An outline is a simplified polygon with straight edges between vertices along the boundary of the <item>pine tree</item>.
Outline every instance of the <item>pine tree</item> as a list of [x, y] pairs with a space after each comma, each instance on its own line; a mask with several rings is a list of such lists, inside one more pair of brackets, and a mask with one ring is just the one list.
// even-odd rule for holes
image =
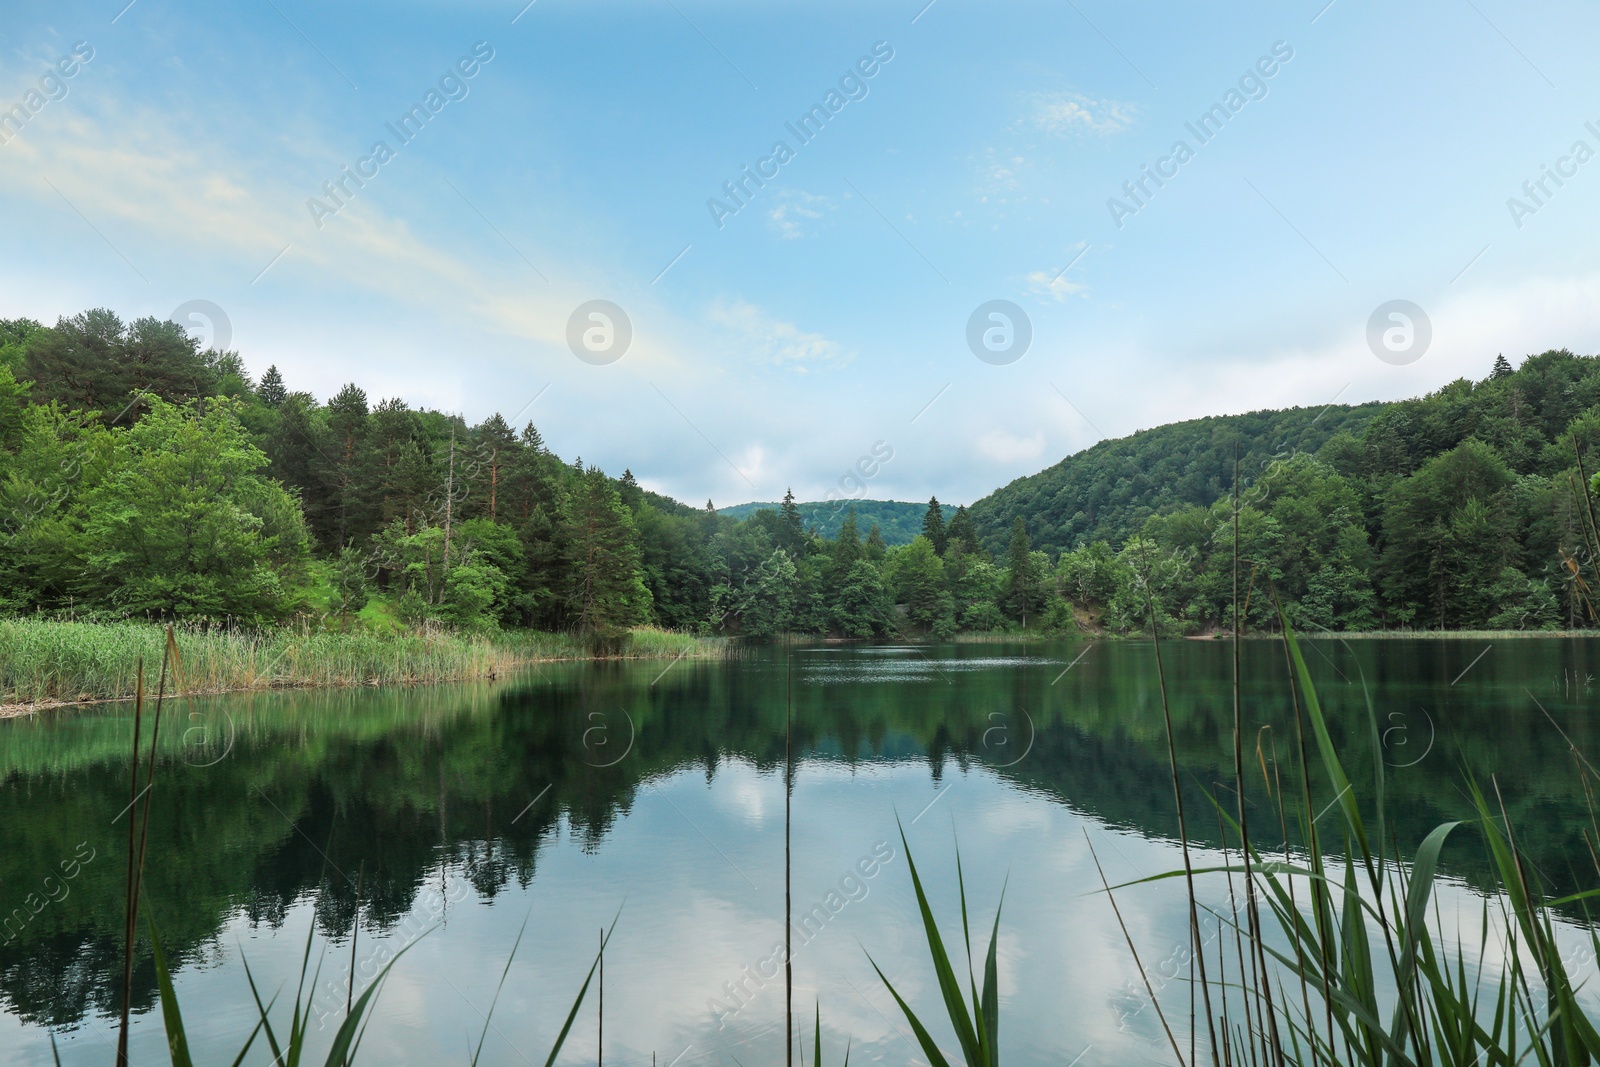
[[623, 504], [613, 483], [596, 469], [589, 470], [575, 485], [564, 531], [569, 570], [566, 590], [569, 611], [580, 631], [604, 636], [650, 619], [651, 596], [643, 581], [641, 556], [632, 516]]
[[798, 555], [803, 549], [806, 542], [806, 532], [803, 518], [790, 487], [786, 492], [780, 506], [778, 526], [779, 547], [790, 553], [792, 557]]
[[495, 413], [473, 430], [478, 445], [481, 461], [478, 481], [487, 483], [485, 494], [489, 517], [492, 521], [498, 518], [499, 500], [501, 487], [507, 476], [507, 469], [515, 460], [518, 444], [515, 434], [499, 414]]
[[971, 555], [976, 554], [987, 558], [987, 554], [983, 552], [975, 526], [963, 505], [959, 507], [946, 528], [946, 550], [959, 548], [960, 552]]
[[830, 586], [837, 587], [854, 563], [862, 559], [864, 554], [859, 533], [859, 526], [854, 506], [848, 509], [839, 533], [829, 551], [829, 560], [825, 575]]
[[923, 520], [922, 532], [933, 546], [937, 554], [942, 556], [946, 551], [948, 532], [945, 525], [940, 504], [935, 496], [930, 498], [929, 504]]
[[632, 474], [630, 469], [625, 468], [624, 473], [619, 480], [619, 492], [622, 502], [631, 510], [636, 510], [644, 503], [644, 493], [638, 482]]
[[326, 465], [324, 472], [336, 509], [335, 544], [342, 546], [348, 543], [353, 529], [365, 533], [364, 496], [359, 467], [364, 456], [369, 412], [366, 393], [351, 382], [343, 387], [328, 403], [328, 425], [335, 451], [322, 457]]
[[887, 547], [878, 524], [874, 523], [871, 527], [865, 543], [865, 555], [868, 560], [880, 565], [887, 554]]
[[1510, 376], [1515, 372], [1509, 362], [1505, 358], [1503, 354], [1497, 354], [1490, 377], [1492, 381]]
[[1031, 543], [1022, 517], [1018, 515], [1014, 520], [1006, 557], [1007, 562], [1004, 579], [1005, 606], [1008, 612], [1021, 621], [1026, 629], [1028, 611], [1035, 597], [1035, 587], [1031, 554]]
[[287, 395], [283, 377], [275, 365], [271, 365], [264, 374], [256, 391], [258, 397], [267, 406], [275, 408], [282, 404]]

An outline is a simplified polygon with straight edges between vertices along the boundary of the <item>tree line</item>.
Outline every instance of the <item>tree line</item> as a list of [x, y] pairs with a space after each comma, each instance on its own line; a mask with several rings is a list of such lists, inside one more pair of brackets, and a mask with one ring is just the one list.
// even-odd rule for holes
[[[1236, 557], [1242, 610], [1252, 628], [1273, 626], [1279, 602], [1299, 624], [1333, 629], [1486, 627], [1536, 629], [1595, 625], [1589, 589], [1597, 538], [1581, 458], [1600, 436], [1600, 376], [1595, 360], [1555, 351], [1411, 402], [1180, 423], [1100, 446], [953, 512], [931, 499], [912, 543], [893, 546], [846, 507], [832, 537], [807, 522], [792, 495], [737, 519], [646, 491], [627, 469], [618, 477], [554, 453], [531, 422], [517, 429], [496, 413], [478, 424], [347, 385], [325, 402], [291, 388], [274, 366], [253, 380], [238, 353], [203, 350], [177, 324], [94, 309], [45, 327], [27, 320], [0, 321], [0, 610], [266, 623], [300, 617], [339, 627], [524, 627], [608, 635], [639, 625], [766, 637], [787, 632], [859, 637], [1019, 630], [1193, 633], [1225, 627], [1232, 613]], [[1243, 456], [1235, 510], [1231, 454]]]

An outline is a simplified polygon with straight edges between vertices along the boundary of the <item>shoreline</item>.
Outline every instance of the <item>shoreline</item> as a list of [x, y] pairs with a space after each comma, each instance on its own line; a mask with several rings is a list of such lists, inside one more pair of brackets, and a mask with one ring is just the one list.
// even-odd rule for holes
[[[573, 656], [539, 656], [516, 661], [510, 670], [417, 680], [382, 681], [374, 680], [339, 682], [293, 681], [272, 681], [264, 684], [201, 688], [168, 693], [166, 699], [171, 700], [239, 694], [310, 690], [416, 688], [484, 682], [510, 681], [513, 673], [523, 668], [549, 663], [606, 662], [639, 662], [667, 658], [657, 655]], [[94, 697], [87, 699], [58, 699], [29, 703], [0, 703], [0, 721], [66, 708], [82, 708], [115, 703], [128, 703], [137, 699], [133, 693]], [[710, 656], [687, 656], [682, 658], [705, 660]]]
[[[421, 633], [379, 637], [367, 633], [191, 630], [177, 632], [184, 686], [173, 698], [306, 689], [400, 688], [499, 681], [529, 666], [557, 663], [725, 658], [736, 644], [732, 639], [645, 629], [630, 632], [626, 650], [606, 655], [589, 651], [578, 635], [522, 631], [481, 634]], [[147, 689], [153, 688], [165, 638], [165, 628], [155, 624], [0, 620], [0, 721], [51, 711], [134, 700], [136, 663], [144, 657]], [[1583, 639], [1600, 637], [1600, 631], [1389, 630], [1296, 634], [1302, 641]], [[934, 640], [922, 635], [893, 639], [914, 645], [1041, 644], [1075, 641], [1151, 641], [1149, 635], [1005, 633], [981, 633]], [[788, 635], [778, 643], [870, 645], [883, 642]], [[1231, 635], [1223, 632], [1165, 638], [1169, 641], [1225, 642]], [[1247, 641], [1282, 640], [1282, 633], [1249, 632], [1241, 636]]]
[[[292, 689], [412, 687], [498, 680], [540, 663], [644, 660], [721, 659], [733, 648], [729, 639], [649, 629], [633, 630], [607, 650], [596, 649], [583, 635], [519, 631], [473, 634], [430, 632], [382, 636], [361, 632], [195, 629], [174, 630], [178, 654], [169, 691], [180, 697]], [[132, 700], [142, 675], [146, 693], [155, 691], [166, 650], [166, 627], [152, 623], [91, 623], [28, 619], [0, 621], [0, 720], [42, 711]]]

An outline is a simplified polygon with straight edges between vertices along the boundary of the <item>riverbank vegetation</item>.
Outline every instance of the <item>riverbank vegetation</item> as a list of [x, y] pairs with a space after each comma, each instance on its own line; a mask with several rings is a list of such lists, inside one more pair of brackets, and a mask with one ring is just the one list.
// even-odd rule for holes
[[[1413, 401], [1193, 420], [1102, 443], [965, 508], [925, 507], [919, 536], [892, 548], [841, 499], [822, 534], [790, 496], [738, 518], [681, 503], [552, 451], [531, 422], [517, 430], [496, 414], [478, 424], [391, 398], [375, 402], [354, 382], [323, 403], [287, 384], [274, 366], [253, 378], [237, 352], [202, 351], [177, 325], [94, 310], [56, 323], [0, 322], [0, 613], [154, 619], [381, 633], [447, 628], [467, 635], [514, 630], [612, 636], [642, 625], [686, 633], [767, 637], [787, 632], [852, 638], [1041, 632], [1142, 633], [1149, 625], [1142, 589], [1150, 587], [1164, 632], [1198, 634], [1224, 630], [1234, 595], [1230, 564], [1236, 553], [1247, 571], [1240, 586], [1246, 630], [1275, 630], [1274, 595], [1303, 630], [1580, 630], [1598, 625], [1593, 593], [1600, 536], [1587, 481], [1600, 431], [1600, 359], [1552, 351]], [[1238, 553], [1231, 505], [1238, 454]]]
[[[179, 666], [171, 684], [182, 694], [208, 694], [299, 687], [402, 686], [503, 678], [532, 663], [600, 657], [632, 659], [716, 658], [728, 652], [727, 640], [644, 629], [627, 632], [600, 646], [579, 634], [523, 632], [475, 633], [429, 630], [388, 635], [287, 627], [260, 629], [188, 626], [174, 629]], [[85, 622], [0, 619], [0, 709], [129, 698], [136, 693], [142, 663], [146, 688], [154, 689], [165, 646], [165, 630], [146, 622]]]

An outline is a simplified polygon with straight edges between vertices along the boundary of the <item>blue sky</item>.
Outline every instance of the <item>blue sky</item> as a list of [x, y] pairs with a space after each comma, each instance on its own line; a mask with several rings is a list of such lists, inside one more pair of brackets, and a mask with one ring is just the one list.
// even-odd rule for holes
[[[1576, 162], [1575, 141], [1600, 153], [1600, 18], [1581, 5], [1444, 0], [1391, 7], [1345, 0], [1226, 6], [1072, 3], [729, 4], [670, 1], [319, 5], [297, 1], [40, 3], [8, 3], [0, 46], [0, 108], [17, 106], [79, 41], [94, 53], [37, 95], [20, 131], [0, 145], [0, 315], [54, 319], [93, 306], [164, 317], [191, 299], [219, 305], [246, 363], [325, 398], [346, 381], [420, 405], [536, 423], [554, 448], [694, 503], [825, 496], [865, 456], [891, 450], [864, 492], [872, 497], [966, 502], [1106, 437], [1201, 414], [1415, 395], [1544, 348], [1600, 349], [1599, 159]], [[1427, 352], [1404, 366], [1378, 360], [1366, 341], [1373, 310], [1397, 298], [1421, 306], [1433, 327]], [[991, 299], [1015, 303], [1032, 325], [1027, 353], [1001, 366], [978, 359], [967, 344], [968, 317]], [[568, 318], [591, 299], [623, 308], [633, 337], [621, 359], [596, 366], [569, 350]], [[744, 167], [772, 169], [776, 141], [789, 155], [734, 214], [707, 205]], [[433, 90], [438, 109], [408, 143], [388, 128]], [[346, 166], [377, 171], [338, 208], [322, 189]], [[834, 102], [822, 131], [803, 144], [785, 124]], [[1148, 166], [1173, 175], [1134, 202], [1122, 190]], [[1216, 103], [1228, 117], [1204, 144], [1187, 128]], [[1180, 138], [1193, 158], [1169, 161]]]

